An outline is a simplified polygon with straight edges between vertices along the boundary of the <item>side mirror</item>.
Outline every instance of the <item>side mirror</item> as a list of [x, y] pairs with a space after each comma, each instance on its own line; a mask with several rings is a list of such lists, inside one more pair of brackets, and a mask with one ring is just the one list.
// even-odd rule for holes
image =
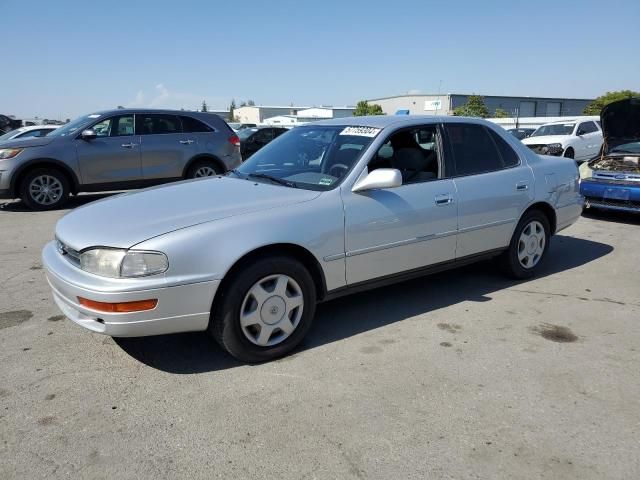
[[384, 168], [374, 170], [367, 175], [356, 182], [352, 189], [352, 192], [358, 192], [376, 189], [394, 188], [402, 185], [402, 176], [400, 171], [396, 169]]
[[98, 137], [95, 131], [91, 129], [87, 129], [81, 132], [81, 138], [86, 141], [89, 141], [94, 139]]

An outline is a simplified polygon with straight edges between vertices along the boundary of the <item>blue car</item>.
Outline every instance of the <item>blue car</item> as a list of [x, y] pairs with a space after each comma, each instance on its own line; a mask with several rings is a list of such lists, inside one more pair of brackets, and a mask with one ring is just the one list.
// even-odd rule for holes
[[604, 141], [600, 154], [595, 158], [582, 164], [580, 168], [580, 192], [585, 198], [585, 208], [592, 208], [640, 213], [640, 98], [631, 98], [609, 104], [601, 111], [601, 121], [604, 137]]

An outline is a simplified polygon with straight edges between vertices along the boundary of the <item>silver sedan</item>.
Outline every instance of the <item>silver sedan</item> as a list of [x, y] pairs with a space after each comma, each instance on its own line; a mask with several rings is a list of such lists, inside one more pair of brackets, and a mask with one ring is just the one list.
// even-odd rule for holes
[[115, 336], [141, 336], [207, 330], [231, 355], [248, 362], [265, 361], [288, 353], [303, 339], [313, 321], [316, 303], [366, 288], [375, 287], [494, 256], [506, 274], [519, 279], [534, 275], [544, 259], [551, 236], [576, 221], [582, 210], [577, 168], [571, 159], [538, 156], [502, 129], [482, 120], [453, 117], [418, 117], [380, 116], [358, 117], [319, 122], [291, 130], [261, 149], [248, 161], [226, 175], [183, 182], [113, 197], [74, 210], [58, 222], [54, 239], [43, 250], [43, 260], [56, 304], [70, 320], [94, 332]]

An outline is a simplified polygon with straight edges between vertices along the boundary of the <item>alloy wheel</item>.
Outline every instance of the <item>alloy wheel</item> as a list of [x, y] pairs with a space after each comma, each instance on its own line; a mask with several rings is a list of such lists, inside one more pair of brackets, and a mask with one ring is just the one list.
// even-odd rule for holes
[[197, 168], [194, 174], [194, 178], [213, 176], [217, 174], [217, 173], [214, 168], [213, 168], [209, 166], [202, 166], [198, 168]]
[[41, 175], [34, 178], [29, 185], [29, 194], [33, 200], [35, 202], [41, 205], [48, 206], [53, 204], [59, 201], [63, 193], [63, 186], [59, 179], [50, 175]]

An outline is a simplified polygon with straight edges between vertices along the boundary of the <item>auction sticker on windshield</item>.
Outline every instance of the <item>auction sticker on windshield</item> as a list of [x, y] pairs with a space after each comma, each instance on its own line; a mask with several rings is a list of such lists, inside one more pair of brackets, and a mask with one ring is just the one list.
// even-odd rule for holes
[[360, 136], [367, 137], [374, 137], [380, 132], [381, 128], [369, 127], [354, 126], [350, 126], [343, 129], [340, 133], [340, 135]]

